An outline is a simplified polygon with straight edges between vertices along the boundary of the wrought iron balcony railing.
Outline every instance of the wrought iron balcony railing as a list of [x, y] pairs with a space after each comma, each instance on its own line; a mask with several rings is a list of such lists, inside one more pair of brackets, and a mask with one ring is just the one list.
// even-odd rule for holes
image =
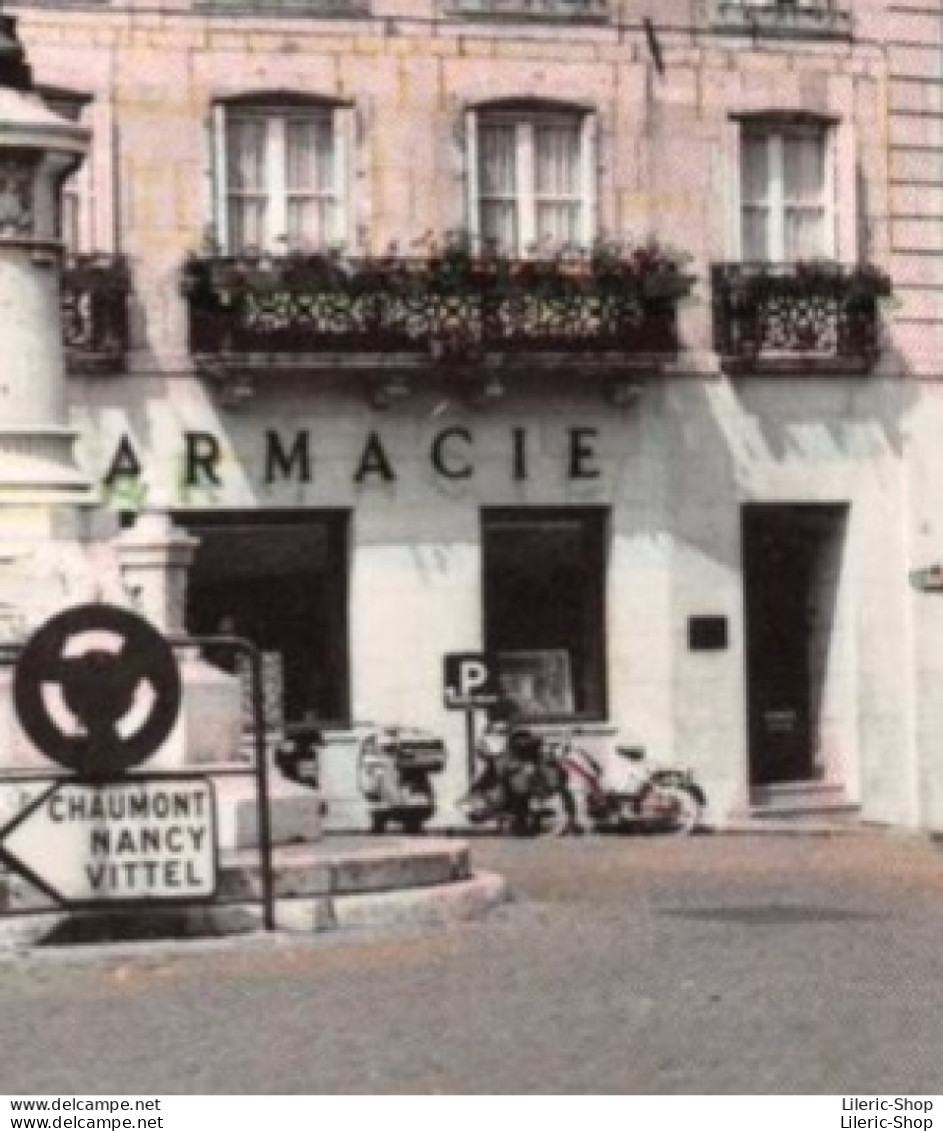
[[821, 362], [821, 368], [864, 371], [874, 365], [880, 346], [878, 300], [891, 294], [890, 277], [872, 266], [849, 267], [823, 261], [783, 265], [730, 263], [715, 265], [711, 268], [714, 345], [726, 369], [806, 370]]
[[67, 370], [72, 373], [114, 373], [123, 370], [128, 344], [128, 312], [127, 305], [130, 283], [126, 261], [119, 255], [92, 254], [68, 256], [63, 267], [61, 282], [61, 311]]
[[676, 304], [690, 289], [692, 279], [669, 265], [650, 265], [641, 273], [629, 264], [603, 266], [577, 263], [483, 259], [446, 254], [426, 259], [343, 260], [326, 256], [290, 256], [253, 260], [227, 257], [191, 257], [184, 269], [183, 290], [189, 305], [190, 351], [197, 356], [264, 354], [311, 355], [327, 353], [421, 352], [436, 360], [467, 360], [488, 352], [611, 352], [665, 355], [677, 352]]
[[759, 3], [748, 0], [715, 0], [713, 23], [719, 28], [729, 31], [771, 36], [787, 36], [848, 37], [852, 30], [852, 17], [849, 9], [834, 0], [782, 0], [772, 3]]
[[440, 0], [446, 15], [476, 18], [511, 20], [540, 20], [601, 23], [610, 19], [611, 5], [610, 0]]

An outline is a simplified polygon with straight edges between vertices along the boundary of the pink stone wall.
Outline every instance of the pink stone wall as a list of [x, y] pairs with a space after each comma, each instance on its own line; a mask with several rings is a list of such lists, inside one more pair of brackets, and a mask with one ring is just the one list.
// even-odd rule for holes
[[[394, 241], [405, 251], [424, 235], [465, 226], [463, 110], [482, 99], [517, 96], [568, 99], [598, 111], [598, 215], [601, 231], [619, 237], [656, 236], [692, 256], [702, 302], [683, 311], [683, 336], [694, 355], [710, 348], [706, 265], [732, 254], [731, 184], [737, 173], [737, 134], [730, 115], [750, 110], [791, 109], [827, 115], [836, 120], [837, 251], [844, 261], [864, 256], [888, 267], [893, 252], [904, 277], [918, 276], [897, 318], [922, 367], [937, 365], [924, 336], [904, 329], [927, 312], [926, 281], [938, 279], [935, 253], [943, 244], [932, 218], [935, 196], [922, 193], [922, 181], [937, 175], [940, 90], [930, 80], [939, 62], [939, 5], [854, 4], [856, 41], [764, 38], [755, 45], [743, 37], [713, 34], [708, 0], [613, 2], [614, 18], [606, 24], [489, 23], [445, 18], [432, 1], [373, 0], [371, 19], [289, 19], [257, 14], [209, 18], [186, 4], [118, 12], [20, 8], [20, 27], [38, 80], [92, 94], [95, 242], [102, 248], [120, 248], [132, 256], [138, 300], [132, 369], [187, 371], [184, 308], [177, 289], [179, 264], [188, 251], [198, 249], [212, 221], [209, 116], [214, 98], [251, 91], [296, 90], [351, 100], [355, 119], [349, 251], [380, 251]], [[652, 18], [665, 70], [658, 73], [640, 20]]]

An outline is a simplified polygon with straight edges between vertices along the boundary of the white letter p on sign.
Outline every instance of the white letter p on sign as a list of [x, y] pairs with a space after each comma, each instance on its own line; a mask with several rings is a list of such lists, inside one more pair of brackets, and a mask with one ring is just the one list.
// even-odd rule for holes
[[488, 680], [488, 670], [484, 663], [479, 660], [467, 658], [461, 662], [459, 673], [459, 697], [463, 699], [472, 696], [474, 692], [485, 685]]

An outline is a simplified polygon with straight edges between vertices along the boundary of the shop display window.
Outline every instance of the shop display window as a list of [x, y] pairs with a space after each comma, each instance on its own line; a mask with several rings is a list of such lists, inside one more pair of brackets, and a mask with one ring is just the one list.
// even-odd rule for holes
[[[174, 520], [200, 540], [189, 577], [186, 614], [188, 631], [196, 635], [224, 634], [245, 637], [258, 647], [263, 657], [263, 690], [267, 725], [275, 729], [283, 722], [297, 722], [307, 717], [334, 721], [347, 719], [349, 710], [347, 630], [347, 512], [298, 511], [276, 512], [243, 511], [179, 512]], [[237, 672], [239, 662], [216, 649], [210, 659], [220, 666]]]
[[573, 717], [600, 718], [605, 716], [605, 617], [604, 612], [606, 511], [601, 508], [531, 508], [523, 509], [486, 509], [482, 515], [484, 622], [486, 649], [495, 661], [499, 686], [523, 718], [548, 720]]

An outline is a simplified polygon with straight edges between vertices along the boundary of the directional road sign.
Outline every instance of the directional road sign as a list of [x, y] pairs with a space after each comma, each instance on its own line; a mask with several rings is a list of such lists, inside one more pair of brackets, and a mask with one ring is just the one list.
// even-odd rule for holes
[[171, 777], [126, 778], [121, 781], [95, 784], [63, 778], [25, 808], [0, 833], [0, 859], [61, 904], [73, 907], [138, 901], [195, 900], [212, 897], [216, 889], [217, 867], [214, 793], [210, 779], [184, 775]]

